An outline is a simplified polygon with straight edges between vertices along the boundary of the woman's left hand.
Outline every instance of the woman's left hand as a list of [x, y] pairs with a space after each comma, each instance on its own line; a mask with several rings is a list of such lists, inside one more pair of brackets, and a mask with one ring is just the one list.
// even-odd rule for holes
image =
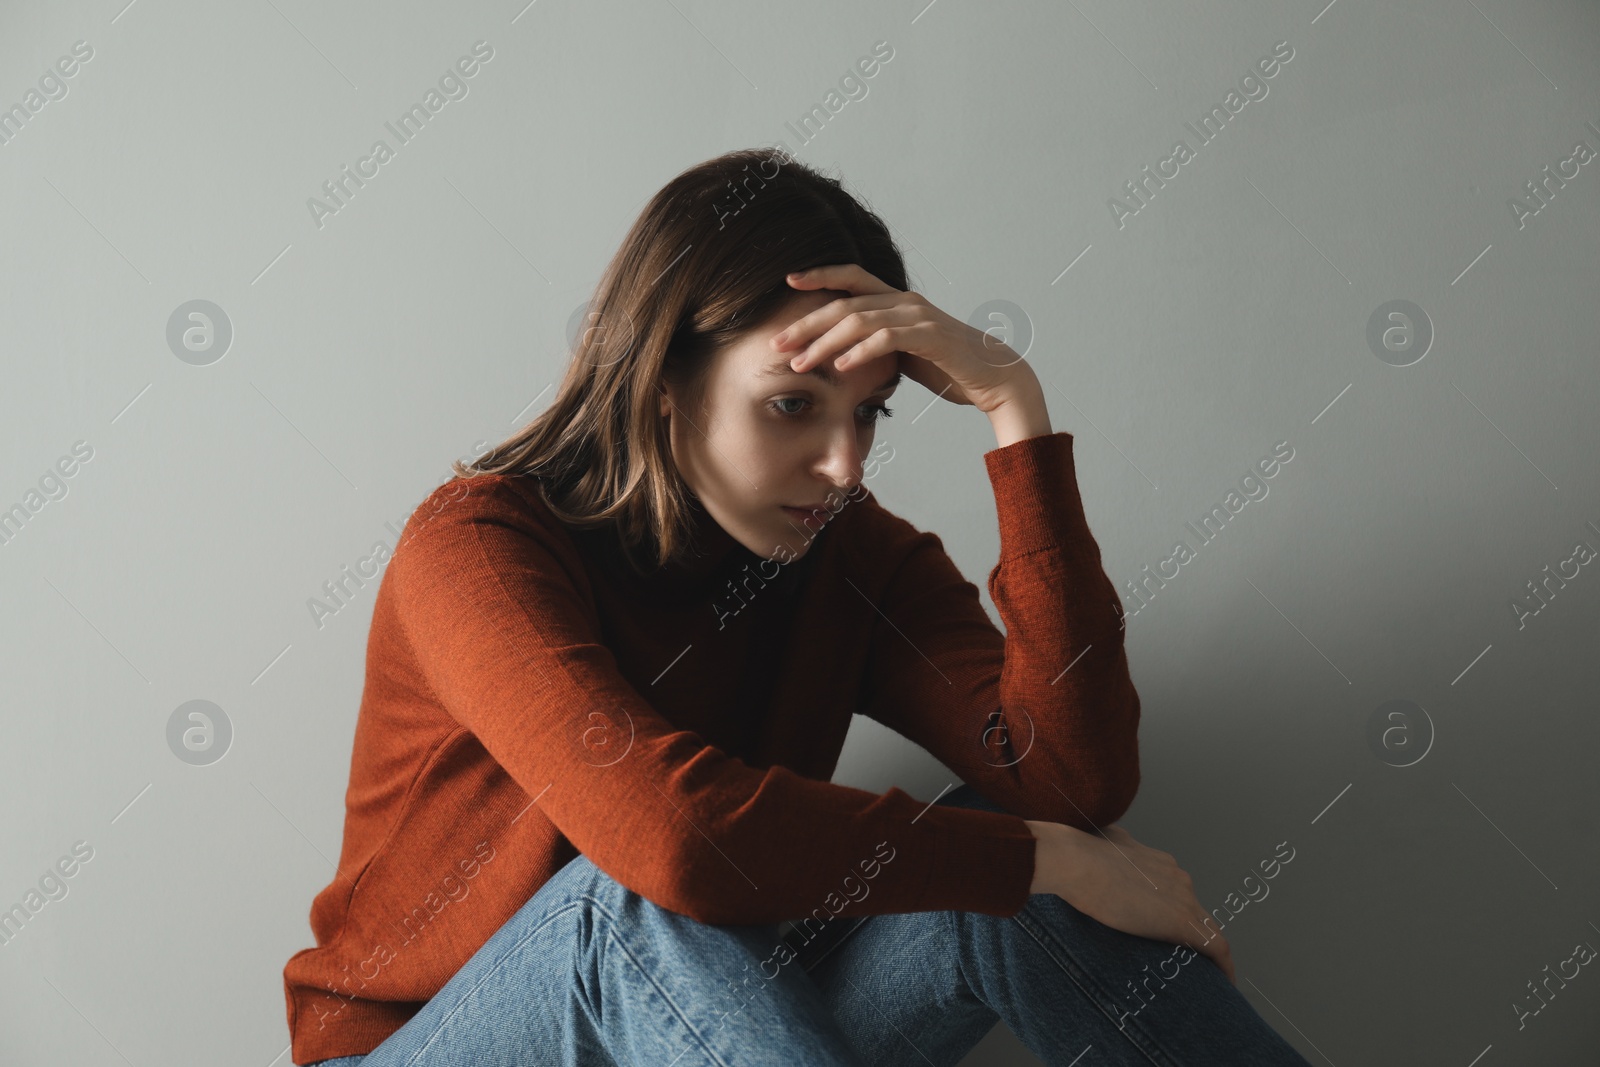
[[893, 289], [856, 263], [821, 266], [787, 277], [795, 289], [831, 289], [850, 293], [803, 316], [774, 338], [775, 351], [797, 350], [790, 366], [801, 374], [830, 359], [841, 372], [881, 357], [902, 353], [919, 358], [899, 361], [905, 375], [948, 401], [974, 406], [988, 414], [1018, 394], [1023, 388], [1038, 383], [1031, 367], [1002, 341], [950, 316], [916, 292]]

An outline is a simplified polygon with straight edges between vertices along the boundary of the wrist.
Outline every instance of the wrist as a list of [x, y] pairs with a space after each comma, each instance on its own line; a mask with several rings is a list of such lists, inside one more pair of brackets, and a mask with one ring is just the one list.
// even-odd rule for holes
[[1030, 371], [1025, 375], [1020, 375], [1002, 395], [1000, 400], [986, 411], [996, 435], [997, 447], [1003, 447], [1027, 438], [1053, 433], [1050, 421], [1042, 385]]

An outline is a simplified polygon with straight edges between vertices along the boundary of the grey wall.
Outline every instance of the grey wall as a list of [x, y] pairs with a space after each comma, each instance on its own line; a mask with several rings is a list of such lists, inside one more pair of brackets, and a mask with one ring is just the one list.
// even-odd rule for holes
[[[20, 902], [78, 841], [93, 855], [0, 951], [0, 1061], [18, 1064], [288, 1064], [281, 966], [311, 940], [306, 909], [333, 869], [374, 584], [318, 626], [307, 601], [394, 531], [455, 458], [508, 433], [550, 400], [570, 319], [645, 199], [682, 168], [728, 149], [776, 143], [839, 173], [898, 229], [920, 292], [963, 319], [1010, 301], [999, 319], [1045, 380], [1054, 427], [1074, 433], [1081, 488], [1109, 575], [1128, 594], [1130, 663], [1143, 698], [1143, 790], [1123, 825], [1185, 863], [1204, 902], [1223, 911], [1244, 995], [1315, 1064], [1593, 1063], [1600, 978], [1580, 973], [1538, 1010], [1530, 986], [1600, 939], [1593, 760], [1600, 608], [1596, 299], [1600, 190], [1600, 11], [1591, 3], [1413, 0], [1400, 4], [934, 4], [534, 3], [398, 5], [111, 3], [6, 5], [0, 15], [0, 107], [22, 104], [60, 57], [93, 49], [0, 145], [4, 384], [0, 505], [31, 511], [0, 549], [4, 739], [0, 752], [0, 906]], [[980, 587], [998, 552], [981, 416], [941, 402], [908, 382], [876, 489], [893, 510], [938, 533]], [[950, 775], [899, 739], [858, 720], [838, 780], [934, 797]], [[385, 129], [480, 40], [494, 56], [408, 145]], [[307, 203], [382, 137], [395, 156], [320, 225]], [[230, 728], [192, 756], [170, 729], [198, 699]], [[168, 336], [197, 299], [232, 328], [191, 352]], [[1183, 140], [1194, 154], [1142, 204], [1123, 189]], [[1033, 1063], [1002, 1026], [967, 1062]], [[870, 80], [839, 82], [881, 40], [894, 52]], [[1238, 110], [1208, 144], [1190, 130], [1215, 105]], [[1294, 54], [1267, 79], [1240, 81], [1281, 42]], [[1217, 504], [1229, 519], [1208, 543], [1188, 527]], [[825, 103], [839, 108], [803, 142], [792, 126]], [[1284, 843], [1294, 856], [1270, 881], [1250, 875]], [[1247, 477], [1279, 445], [1293, 456], [1268, 478]], [[1386, 350], [1383, 325], [1412, 339]]]

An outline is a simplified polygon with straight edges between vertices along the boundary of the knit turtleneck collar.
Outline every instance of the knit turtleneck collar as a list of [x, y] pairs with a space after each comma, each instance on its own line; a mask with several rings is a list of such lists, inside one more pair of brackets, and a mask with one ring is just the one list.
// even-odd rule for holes
[[[712, 594], [730, 580], [737, 580], [748, 568], [756, 573], [769, 574], [774, 564], [746, 547], [720, 526], [696, 499], [691, 502], [692, 532], [686, 553], [679, 559], [644, 576], [635, 575], [621, 559], [614, 537], [608, 540], [621, 577], [636, 593], [655, 599], [668, 600]], [[805, 564], [816, 555], [819, 546], [814, 544], [801, 559], [782, 565], [778, 582], [780, 588], [793, 589], [810, 568]]]
[[704, 582], [731, 565], [735, 569], [748, 559], [758, 558], [717, 523], [698, 500], [691, 498], [691, 511], [693, 518], [693, 531], [686, 556], [662, 569], [661, 576], [671, 581], [693, 583]]

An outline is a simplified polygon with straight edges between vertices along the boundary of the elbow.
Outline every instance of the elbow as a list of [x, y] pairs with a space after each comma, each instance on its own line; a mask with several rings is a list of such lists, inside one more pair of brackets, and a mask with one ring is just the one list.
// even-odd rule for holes
[[672, 892], [655, 902], [664, 909], [708, 925], [725, 925], [729, 921], [720, 914], [715, 902], [702, 893], [697, 893], [696, 888], [688, 879], [675, 881]]
[[1140, 773], [1136, 756], [1125, 780], [1103, 790], [1093, 815], [1096, 826], [1103, 827], [1118, 822], [1130, 808], [1137, 794], [1140, 783]]
[[1091, 789], [1087, 790], [1091, 803], [1084, 805], [1083, 816], [1099, 829], [1119, 821], [1131, 807], [1140, 788], [1141, 776], [1137, 746], [1134, 742], [1116, 762], [1116, 771], [1097, 776]]
[[663, 892], [653, 902], [665, 909], [707, 925], [730, 925], [748, 922], [731, 905], [717, 887], [726, 884], [706, 875], [701, 853], [706, 843], [702, 840], [698, 849], [693, 842], [674, 850]]
[[1098, 747], [1088, 750], [1085, 763], [1056, 765], [1075, 786], [1065, 790], [1060, 786], [1044, 789], [1044, 797], [1035, 810], [1047, 813], [1035, 817], [1063, 823], [1083, 831], [1092, 833], [1121, 819], [1131, 807], [1141, 784], [1140, 760], [1137, 733], [1139, 706], [1138, 696], [1129, 685], [1125, 711], [1119, 720], [1112, 720], [1107, 733], [1100, 738]]
[[708, 891], [706, 882], [695, 884], [686, 881], [678, 886], [669, 899], [658, 903], [665, 909], [684, 916], [704, 925], [748, 925], [756, 923], [745, 910], [740, 909], [713, 891]]
[[718, 903], [703, 896], [696, 896], [692, 890], [678, 895], [675, 901], [676, 905], [667, 909], [703, 925], [745, 925], [744, 921], [735, 916]]
[[[1140, 784], [1136, 767], [1129, 776], [1114, 780], [1104, 779], [1080, 780], [1079, 788], [1072, 793], [1063, 804], [1051, 804], [1043, 818], [1062, 823], [1088, 833], [1096, 833], [1121, 819], [1131, 806]], [[1051, 790], [1057, 794], [1056, 800], [1060, 799], [1059, 791]]]
[[693, 870], [693, 846], [675, 842], [649, 862], [641, 862], [636, 849], [633, 862], [623, 865], [616, 863], [617, 856], [609, 852], [602, 858], [598, 859], [580, 851], [580, 857], [586, 857], [607, 880], [628, 894], [660, 909], [691, 918], [703, 923], [715, 921], [710, 914], [713, 909], [706, 907], [707, 894], [698, 890], [702, 885], [702, 879], [686, 872]]
[[1102, 826], [1119, 821], [1130, 808], [1138, 792], [1141, 781], [1138, 729], [1141, 709], [1139, 697], [1130, 680], [1126, 682], [1126, 695], [1117, 762], [1120, 771], [1113, 779], [1104, 783], [1099, 793], [1098, 825]]

